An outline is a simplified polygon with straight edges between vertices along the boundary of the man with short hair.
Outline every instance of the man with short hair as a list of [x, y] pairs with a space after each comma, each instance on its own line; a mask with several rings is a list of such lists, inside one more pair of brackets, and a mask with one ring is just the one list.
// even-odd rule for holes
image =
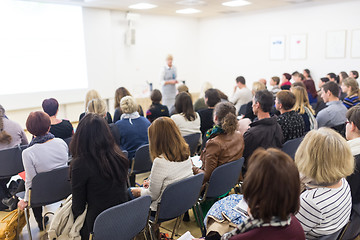
[[320, 111], [317, 116], [316, 119], [318, 123], [318, 127], [333, 127], [338, 126], [346, 122], [346, 116], [347, 109], [341, 101], [340, 102], [338, 97], [339, 93], [339, 88], [336, 82], [329, 81], [322, 86], [321, 91], [321, 96], [325, 103], [327, 107]]
[[274, 97], [275, 97], [277, 93], [281, 90], [279, 86], [280, 82], [280, 78], [276, 76], [275, 76], [271, 78], [270, 81], [270, 86], [272, 86], [272, 89], [270, 90], [272, 93]]
[[243, 156], [245, 159], [244, 167], [244, 171], [246, 171], [247, 161], [252, 154], [256, 149], [260, 147], [267, 148], [271, 147], [280, 148], [282, 147], [283, 137], [282, 131], [280, 126], [277, 122], [277, 117], [270, 117], [270, 112], [274, 104], [273, 94], [267, 90], [261, 90], [256, 92], [253, 98], [253, 104], [252, 106], [254, 114], [257, 116], [258, 120], [250, 124], [250, 128], [244, 133], [244, 140], [245, 146]]
[[211, 129], [212, 128], [214, 124], [213, 119], [213, 113], [214, 107], [217, 103], [221, 101], [219, 93], [217, 89], [211, 88], [205, 92], [205, 104], [209, 107], [206, 109], [202, 109], [198, 111], [200, 118], [201, 123], [200, 124], [200, 129], [202, 133], [202, 136], [204, 136], [207, 130]]
[[[331, 81], [336, 83], [339, 84], [339, 79], [336, 75], [335, 73], [328, 73], [327, 76], [327, 78]], [[342, 91], [341, 86], [339, 86], [339, 94], [338, 96], [340, 100], [343, 100], [346, 96], [347, 94], [343, 92]]]
[[336, 74], [334, 73], [328, 73], [327, 76], [328, 79], [333, 82], [337, 82], [336, 79]]
[[316, 93], [318, 94], [317, 99], [317, 103], [314, 110], [315, 110], [315, 115], [317, 115], [322, 109], [326, 108], [326, 105], [321, 97], [321, 89], [324, 84], [329, 81], [329, 78], [327, 77], [322, 77], [318, 82], [318, 86], [320, 90]]
[[241, 106], [242, 105], [247, 103], [252, 100], [252, 95], [251, 90], [246, 87], [246, 82], [244, 77], [242, 76], [240, 76], [236, 78], [236, 86], [234, 87], [234, 91], [232, 97], [228, 100], [234, 104], [236, 109], [236, 110], [237, 115]]

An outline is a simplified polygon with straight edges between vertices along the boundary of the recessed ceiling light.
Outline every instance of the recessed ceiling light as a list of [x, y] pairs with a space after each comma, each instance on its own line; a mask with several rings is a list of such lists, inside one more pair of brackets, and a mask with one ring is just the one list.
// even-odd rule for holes
[[196, 6], [203, 5], [207, 2], [200, 0], [181, 0], [183, 1], [176, 2], [176, 4], [183, 5], [192, 6]]
[[233, 7], [245, 6], [250, 4], [252, 3], [244, 0], [233, 0], [235, 1], [231, 1], [222, 3], [222, 5], [226, 6]]
[[134, 9], [150, 9], [155, 8], [158, 6], [156, 5], [155, 5], [147, 3], [139, 3], [131, 5], [130, 4], [129, 8]]
[[200, 10], [192, 8], [185, 8], [187, 9], [176, 10], [176, 13], [185, 14], [192, 14], [201, 12]]

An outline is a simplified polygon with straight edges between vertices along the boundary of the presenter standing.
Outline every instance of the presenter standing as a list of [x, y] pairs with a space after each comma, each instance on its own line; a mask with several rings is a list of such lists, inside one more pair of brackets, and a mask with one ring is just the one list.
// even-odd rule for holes
[[176, 68], [172, 63], [173, 61], [173, 57], [172, 55], [168, 55], [166, 59], [167, 64], [164, 67], [161, 76], [161, 82], [163, 99], [162, 100], [163, 105], [166, 105], [169, 109], [175, 104], [176, 88], [176, 84], [179, 82], [175, 79], [177, 79], [177, 75]]

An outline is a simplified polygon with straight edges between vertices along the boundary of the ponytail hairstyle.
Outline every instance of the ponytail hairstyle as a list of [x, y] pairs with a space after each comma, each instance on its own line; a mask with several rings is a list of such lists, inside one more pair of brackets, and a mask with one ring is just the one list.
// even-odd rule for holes
[[11, 134], [10, 136], [6, 131], [4, 131], [3, 127], [4, 129], [3, 119], [5, 116], [5, 110], [1, 104], [0, 107], [0, 143], [10, 144], [12, 140]]
[[218, 120], [219, 124], [224, 131], [228, 134], [231, 134], [235, 132], [237, 128], [238, 121], [236, 115], [236, 109], [232, 103], [228, 102], [221, 102], [215, 105], [214, 113]]

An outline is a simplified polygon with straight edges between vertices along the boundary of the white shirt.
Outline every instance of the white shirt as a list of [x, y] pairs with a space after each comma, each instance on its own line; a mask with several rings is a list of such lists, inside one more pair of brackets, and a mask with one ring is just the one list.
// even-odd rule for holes
[[175, 123], [179, 129], [182, 136], [184, 136], [196, 133], [201, 133], [200, 128], [200, 117], [198, 113], [196, 112], [195, 111], [196, 116], [195, 120], [191, 121], [190, 121], [186, 118], [185, 118], [184, 114], [175, 114], [171, 116], [171, 118]]
[[241, 89], [237, 87], [235, 91], [230, 99], [230, 103], [231, 101], [235, 106], [236, 110], [236, 114], [239, 112], [241, 105], [246, 104], [252, 100], [252, 94], [251, 90], [246, 87], [245, 87]]

